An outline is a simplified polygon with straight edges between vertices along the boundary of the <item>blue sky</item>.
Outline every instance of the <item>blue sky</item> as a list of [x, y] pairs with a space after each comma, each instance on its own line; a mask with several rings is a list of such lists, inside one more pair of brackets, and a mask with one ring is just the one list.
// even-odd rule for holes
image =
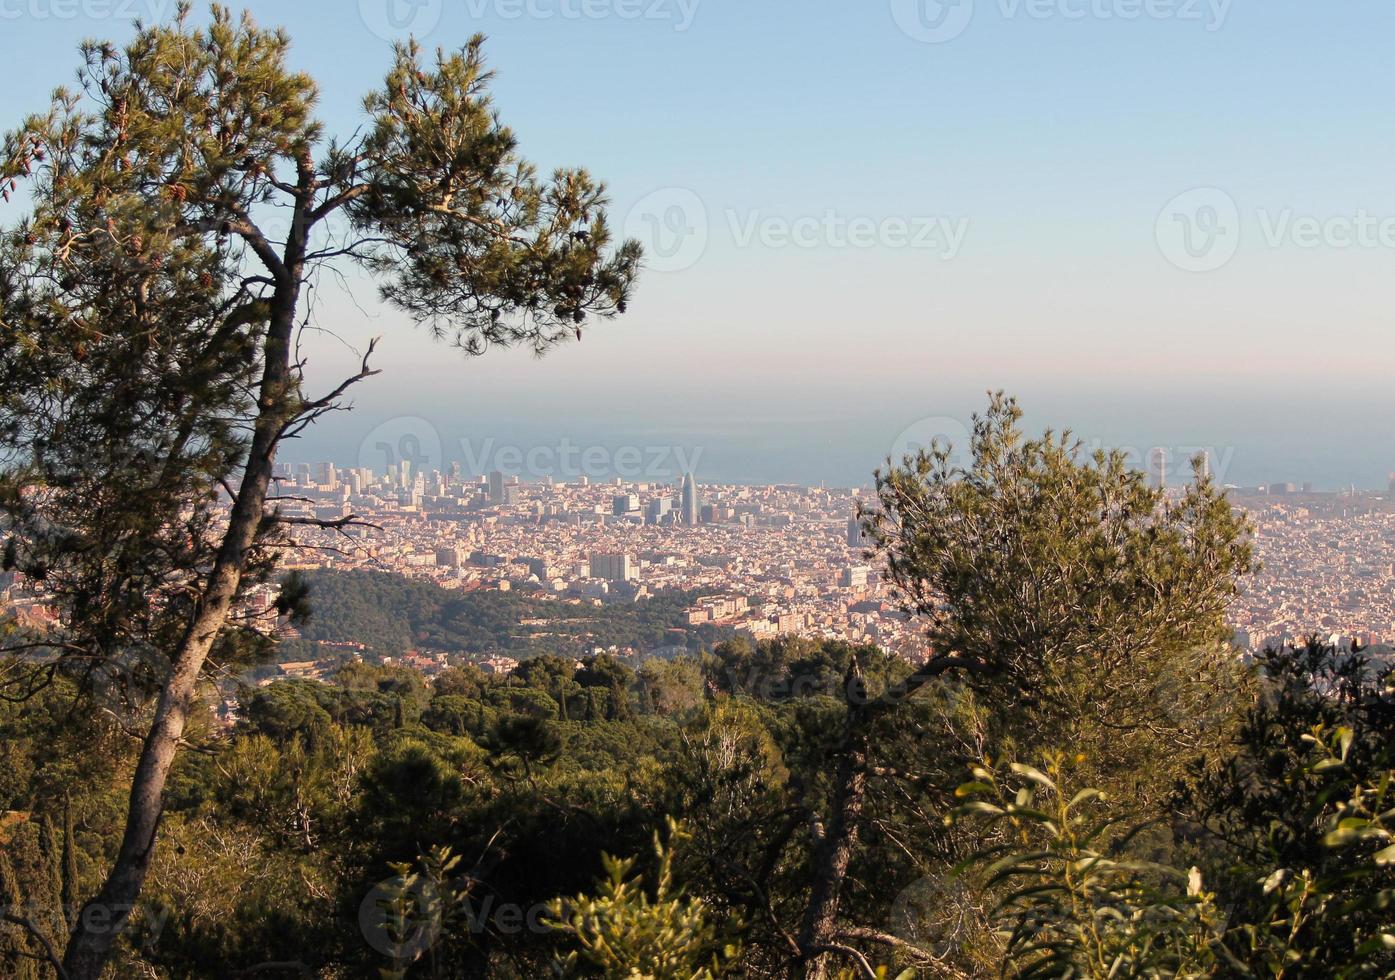
[[[436, 349], [362, 287], [356, 299], [325, 298], [321, 321], [352, 346], [383, 333], [382, 376], [361, 391], [356, 413], [334, 418], [293, 454], [351, 459], [375, 429], [400, 416], [421, 420], [441, 436], [445, 461], [463, 439], [699, 445], [712, 478], [857, 481], [920, 419], [964, 420], [991, 387], [1019, 394], [1034, 424], [1067, 426], [1110, 445], [1217, 446], [1237, 483], [1285, 479], [1378, 486], [1393, 468], [1391, 274], [1395, 259], [1395, 64], [1388, 56], [1395, 6], [1374, 0], [964, 0], [942, 8], [933, 0], [303, 0], [247, 4], [260, 22], [284, 24], [295, 40], [294, 61], [322, 83], [322, 116], [333, 133], [355, 126], [359, 98], [385, 70], [394, 17], [432, 45], [456, 46], [477, 29], [488, 34], [498, 108], [541, 166], [583, 164], [611, 185], [614, 223], [646, 236], [655, 259], [628, 317], [539, 362], [513, 353], [470, 362]], [[83, 36], [125, 37], [133, 14], [168, 15], [166, 0], [0, 0], [0, 124], [11, 125], [75, 68], [74, 44]], [[352, 359], [328, 339], [311, 361], [326, 382]]]

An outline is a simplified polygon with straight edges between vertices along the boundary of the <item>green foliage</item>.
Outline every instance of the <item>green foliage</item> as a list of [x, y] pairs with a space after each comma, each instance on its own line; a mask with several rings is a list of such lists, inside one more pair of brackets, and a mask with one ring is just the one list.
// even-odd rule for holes
[[1314, 641], [1299, 649], [1268, 651], [1259, 663], [1260, 695], [1246, 712], [1233, 756], [1198, 771], [1179, 795], [1178, 808], [1187, 819], [1185, 837], [1215, 887], [1220, 904], [1236, 927], [1226, 944], [1236, 976], [1263, 972], [1242, 964], [1269, 963], [1287, 977], [1382, 975], [1395, 968], [1395, 952], [1384, 948], [1379, 936], [1395, 931], [1388, 898], [1395, 886], [1382, 800], [1395, 762], [1395, 705], [1385, 673], [1359, 653], [1350, 656]]
[[732, 630], [706, 625], [689, 629], [686, 612], [696, 593], [666, 591], [638, 604], [577, 604], [510, 591], [481, 590], [465, 593], [397, 575], [370, 570], [316, 570], [305, 574], [304, 580], [310, 590], [313, 616], [301, 632], [308, 641], [365, 643], [369, 654], [396, 656], [413, 649], [437, 650], [469, 656], [503, 654], [520, 659], [547, 654], [572, 659], [587, 655], [592, 647], [654, 649], [672, 642], [671, 630], [682, 629], [693, 648], [729, 636]]
[[[1203, 890], [1203, 873], [1195, 867], [1188, 872], [1141, 857], [1137, 829], [1122, 830], [1124, 810], [1107, 805], [1104, 793], [1091, 787], [1072, 792], [1065, 781], [1077, 767], [1054, 755], [1043, 770], [1015, 763], [998, 770], [980, 766], [957, 793], [966, 799], [954, 816], [1006, 829], [1004, 843], [976, 854], [971, 864], [982, 869], [984, 890], [1000, 892], [994, 914], [1005, 936], [1004, 971], [1011, 976], [1334, 978], [1385, 977], [1395, 968], [1395, 936], [1390, 869], [1395, 862], [1395, 770], [1358, 774], [1353, 729], [1316, 727], [1298, 737], [1308, 750], [1296, 769], [1267, 777], [1306, 786], [1320, 785], [1299, 838], [1277, 833], [1290, 856], [1305, 855], [1306, 863], [1230, 868], [1229, 876], [1254, 887], [1238, 890], [1233, 879], [1219, 893]], [[1280, 821], [1277, 813], [1267, 826], [1272, 835]], [[1267, 830], [1261, 825], [1246, 830], [1253, 835]], [[1224, 844], [1210, 859], [1224, 859]]]
[[493, 727], [496, 711], [478, 700], [450, 694], [438, 694], [431, 702], [422, 719], [423, 724], [433, 731], [454, 735], [478, 736]]
[[39, 976], [33, 940], [22, 923], [30, 918], [28, 913], [32, 904], [25, 901], [15, 870], [9, 856], [4, 850], [0, 850], [0, 906], [9, 917], [0, 923], [0, 968], [4, 969], [4, 975], [19, 980], [38, 980]]
[[434, 940], [441, 931], [450, 932], [462, 927], [474, 928], [476, 924], [468, 919], [471, 880], [455, 874], [462, 860], [447, 847], [435, 846], [419, 856], [416, 866], [408, 862], [398, 862], [389, 866], [396, 876], [383, 886], [384, 894], [380, 901], [382, 915], [373, 917], [366, 937], [384, 950], [393, 964], [379, 971], [384, 980], [402, 980], [413, 963], [426, 958], [433, 976], [440, 976], [438, 953]]
[[855, 655], [862, 666], [863, 680], [873, 698], [910, 672], [905, 662], [873, 646], [855, 646], [842, 641], [822, 641], [794, 636], [782, 636], [753, 643], [743, 636], [716, 645], [707, 664], [707, 674], [718, 690], [748, 696], [764, 701], [782, 701], [819, 696], [844, 699], [848, 666]]
[[1213, 937], [1219, 928], [1219, 918], [1195, 871], [1188, 875], [1167, 866], [1130, 857], [1127, 853], [1131, 835], [1120, 828], [1121, 816], [1107, 811], [1105, 794], [1093, 788], [1071, 791], [1071, 766], [1059, 756], [1049, 757], [1044, 770], [1013, 762], [1000, 772], [983, 766], [974, 768], [974, 781], [961, 786], [956, 795], [967, 798], [954, 815], [1000, 825], [1008, 841], [996, 850], [1008, 853], [982, 852], [984, 888], [1003, 890], [993, 914], [1004, 935], [1004, 974], [1024, 978], [1088, 977], [1097, 980], [1116, 977], [1192, 978], [1210, 976]]
[[301, 627], [309, 622], [311, 615], [310, 585], [299, 571], [293, 571], [283, 579], [274, 606], [277, 613], [288, 618], [291, 625]]
[[509, 714], [500, 716], [486, 736], [484, 744], [504, 766], [504, 771], [520, 770], [523, 776], [531, 779], [539, 766], [555, 761], [562, 748], [562, 738], [555, 723], [542, 716]]
[[[348, 214], [357, 231], [387, 240], [366, 255], [369, 267], [384, 277], [383, 297], [473, 354], [492, 344], [528, 343], [539, 353], [579, 330], [588, 313], [606, 316], [622, 312], [641, 257], [639, 244], [625, 241], [611, 254], [604, 188], [582, 170], [557, 170], [546, 183], [518, 153], [513, 133], [500, 123], [487, 94], [491, 74], [484, 67], [482, 35], [476, 35], [458, 52], [438, 52], [432, 64], [425, 63], [415, 42], [396, 46], [394, 62], [382, 89], [364, 99], [371, 126], [358, 155], [331, 149], [327, 167], [348, 188], [363, 187], [366, 191], [348, 204]], [[506, 314], [522, 309], [524, 318], [512, 321]]]
[[[271, 641], [232, 612], [248, 586], [269, 579], [290, 523], [267, 494], [278, 446], [336, 408], [349, 387], [377, 372], [368, 365], [321, 398], [305, 392], [299, 347], [313, 285], [356, 266], [376, 278], [385, 299], [471, 355], [495, 345], [523, 344], [540, 353], [581, 332], [581, 323], [622, 313], [639, 268], [640, 247], [610, 238], [605, 188], [579, 168], [539, 178], [491, 107], [481, 37], [427, 64], [414, 43], [396, 47], [386, 79], [364, 98], [365, 126], [343, 141], [327, 139], [313, 112], [320, 95], [312, 78], [289, 67], [290, 38], [215, 4], [205, 25], [191, 23], [191, 4], [181, 2], [170, 21], [137, 27], [128, 43], [83, 42], [77, 88], [56, 90], [47, 111], [30, 116], [4, 138], [0, 161], [5, 203], [23, 180], [29, 212], [0, 228], [0, 507], [7, 535], [4, 565], [49, 588], [61, 626], [9, 646], [23, 668], [0, 679], [25, 697], [65, 675], [121, 715], [142, 747], [130, 794], [129, 822], [99, 898], [123, 921], [143, 885], [169, 773], [197, 709], [209, 656], [225, 671], [265, 656]], [[94, 980], [110, 962], [113, 932], [79, 918], [66, 954], [69, 975]], [[261, 705], [263, 718], [318, 739], [328, 709], [302, 702]], [[275, 606], [300, 622], [307, 612], [304, 583], [292, 576]], [[380, 691], [399, 726], [414, 722], [408, 698]], [[214, 504], [224, 492], [235, 498], [225, 523]]]
[[1150, 799], [1160, 798], [1184, 763], [1221, 732], [1238, 673], [1226, 651], [1225, 612], [1252, 560], [1245, 523], [1201, 469], [1180, 500], [1169, 504], [1117, 451], [1087, 454], [1069, 433], [1025, 439], [1017, 403], [998, 394], [974, 423], [968, 463], [957, 467], [949, 446], [932, 446], [877, 475], [880, 508], [866, 517], [869, 528], [888, 565], [889, 577], [925, 625], [933, 651], [961, 666], [964, 679], [990, 703], [1013, 703], [1014, 710], [993, 716], [993, 733], [1037, 750], [1068, 743], [1087, 753], [1104, 779]]
[[711, 980], [733, 970], [740, 949], [727, 937], [739, 929], [739, 922], [727, 921], [725, 931], [717, 926], [700, 900], [686, 897], [673, 880], [673, 850], [687, 838], [679, 826], [670, 821], [666, 845], [655, 831], [654, 850], [657, 863], [652, 897], [644, 890], [642, 878], [631, 875], [636, 860], [603, 857], [606, 874], [594, 896], [581, 895], [569, 900], [556, 900], [550, 909], [554, 927], [568, 935], [576, 947], [555, 968], [560, 975], [648, 978], [655, 980]]

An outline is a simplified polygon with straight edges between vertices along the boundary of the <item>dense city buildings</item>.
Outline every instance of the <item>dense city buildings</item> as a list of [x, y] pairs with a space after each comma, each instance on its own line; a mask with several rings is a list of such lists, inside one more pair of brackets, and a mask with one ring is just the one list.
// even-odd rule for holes
[[[584, 595], [599, 601], [638, 601], [658, 590], [679, 589], [746, 600], [738, 609], [709, 616], [760, 637], [784, 632], [874, 642], [909, 654], [921, 650], [918, 630], [905, 620], [872, 558], [858, 510], [875, 502], [870, 490], [771, 486], [700, 486], [686, 473], [677, 486], [663, 483], [522, 483], [491, 473], [483, 483], [435, 473], [415, 474], [420, 499], [391, 480], [367, 471], [329, 472], [339, 483], [317, 481], [325, 471], [303, 466], [285, 470], [305, 515], [334, 520], [354, 513], [379, 527], [352, 529], [337, 551], [304, 551], [301, 563], [339, 567], [381, 567], [463, 588], [539, 588], [558, 595]], [[1371, 642], [1395, 639], [1395, 493], [1320, 492], [1280, 482], [1263, 487], [1230, 489], [1231, 500], [1254, 522], [1259, 571], [1248, 578], [1231, 614], [1239, 644], [1253, 648], [1315, 632]], [[1166, 483], [1166, 457], [1157, 453], [1151, 477]], [[336, 533], [316, 530], [307, 543], [330, 545]]]
[[1239, 643], [1256, 650], [1281, 641], [1303, 640], [1310, 634], [1388, 644], [1395, 638], [1395, 493], [1371, 494], [1355, 492], [1321, 493], [1296, 488], [1292, 483], [1277, 483], [1264, 488], [1235, 492], [1232, 501], [1248, 512], [1255, 527], [1255, 548], [1261, 567], [1245, 581], [1244, 595], [1231, 612]]
[[[356, 519], [342, 528], [295, 527], [298, 550], [287, 555], [287, 568], [378, 569], [429, 580], [451, 589], [528, 590], [568, 600], [601, 603], [642, 601], [662, 590], [695, 593], [688, 621], [723, 625], [758, 639], [787, 633], [874, 643], [907, 656], [924, 654], [924, 640], [882, 578], [858, 513], [876, 500], [868, 490], [792, 486], [698, 485], [690, 473], [677, 483], [524, 482], [496, 471], [472, 480], [451, 472], [420, 472], [405, 461], [382, 473], [327, 464], [280, 467], [285, 515], [328, 522]], [[1316, 634], [1371, 643], [1395, 639], [1395, 487], [1390, 493], [1321, 492], [1277, 482], [1263, 488], [1231, 488], [1230, 497], [1253, 521], [1259, 571], [1247, 578], [1231, 613], [1237, 645], [1251, 650]], [[42, 595], [9, 575], [4, 594], [12, 611], [37, 624], [47, 615]], [[252, 614], [274, 621], [272, 589], [254, 594]], [[1164, 481], [1166, 460], [1155, 458], [1152, 479]]]

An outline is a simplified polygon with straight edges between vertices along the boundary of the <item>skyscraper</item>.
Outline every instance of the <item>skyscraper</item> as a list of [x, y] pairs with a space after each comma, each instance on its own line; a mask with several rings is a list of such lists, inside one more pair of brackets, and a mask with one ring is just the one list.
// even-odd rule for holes
[[852, 548], [864, 547], [868, 542], [860, 517], [855, 514], [849, 517], [847, 527], [847, 545]]
[[684, 478], [681, 487], [681, 515], [683, 523], [689, 526], [696, 526], [698, 522], [698, 510], [699, 506], [697, 489], [693, 475], [690, 471]]
[[504, 474], [497, 470], [489, 473], [488, 478], [488, 496], [491, 503], [498, 504], [504, 502]]
[[1167, 489], [1167, 451], [1160, 447], [1152, 450], [1149, 455], [1149, 476], [1151, 485], [1156, 489]]

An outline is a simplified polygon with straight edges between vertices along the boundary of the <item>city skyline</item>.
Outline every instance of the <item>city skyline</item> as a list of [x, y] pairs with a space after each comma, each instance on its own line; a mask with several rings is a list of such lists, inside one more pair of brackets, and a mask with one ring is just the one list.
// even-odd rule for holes
[[[385, 569], [454, 589], [518, 590], [596, 602], [636, 603], [667, 589], [700, 594], [692, 622], [724, 621], [760, 639], [790, 633], [829, 639], [871, 640], [911, 657], [924, 638], [907, 620], [857, 516], [876, 499], [861, 488], [699, 484], [686, 474], [680, 483], [611, 481], [523, 482], [496, 472], [478, 476], [418, 470], [406, 481], [399, 466], [380, 472], [321, 463], [280, 465], [289, 516], [326, 522], [354, 519], [347, 547], [341, 529], [313, 532], [291, 561], [296, 568]], [[1230, 501], [1252, 519], [1259, 569], [1245, 580], [1229, 612], [1237, 647], [1253, 652], [1271, 643], [1300, 641], [1314, 629], [1366, 643], [1395, 643], [1395, 529], [1395, 482], [1382, 493], [1323, 493], [1286, 483], [1234, 490]], [[737, 613], [707, 616], [707, 604], [735, 597], [752, 600]], [[692, 487], [692, 511], [681, 502], [685, 488]]]

